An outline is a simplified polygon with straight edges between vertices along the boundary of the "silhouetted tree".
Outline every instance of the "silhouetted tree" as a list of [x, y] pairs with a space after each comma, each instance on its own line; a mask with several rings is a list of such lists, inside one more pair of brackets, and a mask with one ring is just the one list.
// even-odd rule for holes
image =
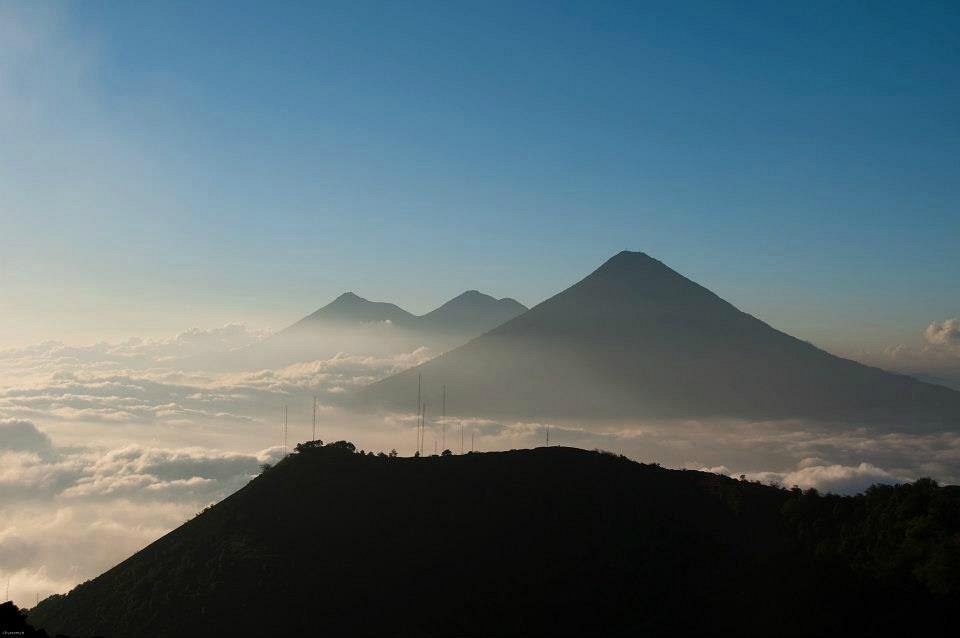
[[874, 485], [861, 495], [844, 497], [831, 494], [822, 495], [814, 488], [802, 491], [798, 488], [790, 490], [790, 499], [782, 506], [783, 515], [798, 539], [822, 559], [849, 564], [853, 570], [892, 588], [907, 589], [919, 587], [937, 596], [960, 596], [960, 514], [960, 488], [953, 486], [941, 487], [932, 479], [922, 478], [911, 484], [895, 485]]
[[327, 449], [337, 450], [345, 452], [352, 454], [356, 452], [356, 448], [354, 444], [350, 442], [346, 441], [337, 441], [326, 446]]

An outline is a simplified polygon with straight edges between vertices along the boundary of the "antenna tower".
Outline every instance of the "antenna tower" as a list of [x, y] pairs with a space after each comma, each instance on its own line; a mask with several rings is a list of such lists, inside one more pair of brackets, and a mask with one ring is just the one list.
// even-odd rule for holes
[[446, 429], [446, 413], [445, 409], [446, 395], [446, 387], [444, 384], [442, 387], [442, 443], [441, 448], [446, 449], [445, 431]]
[[421, 438], [420, 447], [421, 455], [424, 455], [426, 450], [425, 445], [426, 425], [427, 403], [425, 400], [422, 404], [421, 433]]
[[417, 407], [417, 422], [416, 427], [417, 443], [416, 448], [417, 452], [420, 452], [421, 442], [421, 433], [420, 429], [421, 415], [421, 395], [422, 373], [418, 373], [418, 384]]

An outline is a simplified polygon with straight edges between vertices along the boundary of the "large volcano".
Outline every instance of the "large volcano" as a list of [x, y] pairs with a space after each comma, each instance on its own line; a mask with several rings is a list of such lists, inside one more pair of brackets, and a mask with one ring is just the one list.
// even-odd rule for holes
[[363, 390], [358, 398], [363, 405], [413, 411], [419, 374], [431, 392], [447, 386], [449, 414], [537, 419], [707, 418], [720, 417], [759, 419], [801, 418], [853, 423], [940, 427], [960, 426], [960, 393], [837, 357], [769, 326], [645, 254], [622, 251], [575, 285], [468, 343], [422, 365], [386, 379]]

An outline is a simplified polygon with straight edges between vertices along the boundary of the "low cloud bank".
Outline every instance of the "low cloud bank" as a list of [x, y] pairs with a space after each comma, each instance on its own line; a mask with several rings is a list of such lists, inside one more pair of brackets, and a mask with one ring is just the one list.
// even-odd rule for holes
[[237, 323], [210, 330], [190, 329], [168, 339], [131, 339], [80, 346], [49, 342], [0, 351], [0, 577], [18, 604], [31, 606], [36, 596], [66, 591], [80, 581], [95, 576], [245, 484], [262, 463], [275, 463], [281, 456], [280, 408], [290, 405], [289, 446], [309, 437], [313, 396], [319, 397], [322, 435], [401, 449], [404, 437], [390, 438], [391, 424], [377, 424], [386, 435], [357, 428], [330, 406], [327, 399], [426, 360], [433, 355], [425, 347], [403, 354], [378, 356], [341, 353], [327, 359], [300, 363], [277, 369], [233, 371], [205, 370], [201, 365], [213, 356], [258, 342], [265, 334]]
[[910, 481], [911, 477], [900, 477], [869, 463], [863, 462], [856, 465], [824, 464], [820, 459], [803, 459], [795, 470], [783, 473], [777, 472], [762, 472], [746, 474], [748, 480], [758, 480], [765, 483], [773, 483], [787, 487], [797, 486], [803, 489], [815, 488], [820, 491], [846, 495], [861, 493], [874, 484], [897, 484]]
[[[216, 372], [174, 366], [165, 360], [168, 346], [180, 352], [184, 343], [194, 344], [199, 340], [206, 348], [211, 342], [221, 348], [233, 342], [217, 331], [188, 331], [172, 339], [149, 342], [135, 338], [119, 344], [102, 343], [87, 347], [71, 347], [50, 343], [10, 350], [0, 350], [0, 417], [66, 423], [144, 424], [159, 423], [178, 426], [227, 425], [261, 423], [292, 397], [317, 393], [325, 404], [338, 395], [429, 359], [433, 354], [425, 347], [406, 353], [382, 356], [338, 354], [328, 359], [298, 363], [281, 368], [234, 372]], [[227, 334], [234, 335], [237, 329], [228, 326]], [[195, 346], [184, 352], [196, 353]]]
[[199, 448], [172, 449], [133, 445], [107, 450], [88, 447], [59, 447], [31, 421], [6, 419], [0, 425], [0, 576], [9, 578], [12, 598], [20, 604], [31, 604], [35, 596], [65, 591], [81, 580], [96, 575], [178, 525], [211, 502], [215, 502], [243, 486], [258, 470], [260, 464], [277, 462], [282, 450], [276, 446], [251, 454]]

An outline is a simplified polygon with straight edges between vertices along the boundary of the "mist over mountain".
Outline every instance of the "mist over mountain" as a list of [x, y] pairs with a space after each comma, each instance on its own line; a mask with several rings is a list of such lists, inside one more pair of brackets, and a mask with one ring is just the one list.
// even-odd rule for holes
[[643, 253], [621, 252], [575, 285], [468, 343], [419, 366], [381, 381], [359, 392], [360, 405], [409, 410], [421, 374], [433, 402], [441, 385], [448, 387], [448, 414], [536, 419], [700, 418], [719, 417], [762, 419], [799, 418], [871, 424], [891, 424], [915, 427], [948, 427], [960, 424], [960, 392], [837, 357], [769, 326]]
[[[560, 636], [664, 634], [815, 635], [828, 631], [848, 635], [872, 635], [880, 630], [925, 627], [934, 635], [943, 633], [960, 585], [946, 568], [958, 556], [948, 539], [957, 527], [950, 514], [960, 494], [928, 481], [898, 488], [876, 488], [868, 498], [822, 497], [694, 471], [669, 470], [605, 453], [559, 448], [420, 458], [361, 455], [347, 442], [330, 445], [306, 444], [239, 491], [95, 579], [62, 596], [50, 596], [30, 612], [28, 622], [52, 632], [123, 637], [279, 635]], [[903, 532], [921, 519], [928, 533], [916, 538]]]
[[527, 308], [511, 298], [498, 299], [471, 289], [424, 315], [417, 316], [391, 303], [370, 301], [351, 292], [344, 293], [330, 303], [279, 332], [250, 347], [232, 354], [233, 367], [258, 367], [279, 366], [333, 356], [339, 352], [354, 354], [388, 354], [412, 351], [423, 346], [438, 353], [457, 346], [524, 312]]

